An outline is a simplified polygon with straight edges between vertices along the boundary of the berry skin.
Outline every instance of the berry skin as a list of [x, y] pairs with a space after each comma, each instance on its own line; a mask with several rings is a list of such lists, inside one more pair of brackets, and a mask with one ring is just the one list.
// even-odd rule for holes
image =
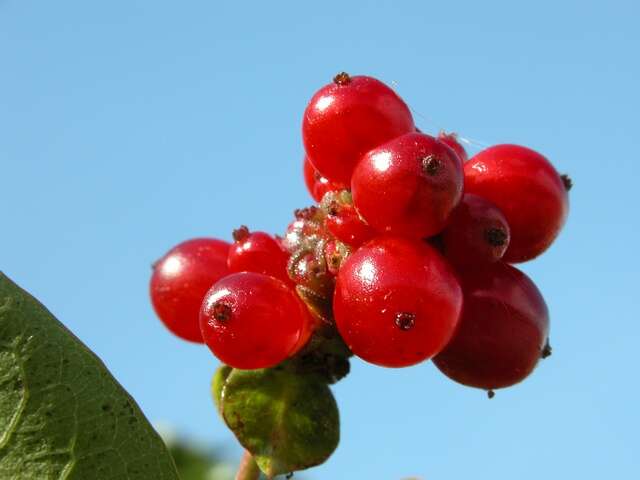
[[445, 257], [454, 265], [459, 268], [495, 262], [501, 259], [509, 244], [510, 232], [506, 219], [500, 210], [487, 200], [479, 196], [467, 193], [451, 215], [447, 226], [442, 234], [443, 249]]
[[526, 275], [508, 264], [499, 262], [483, 268], [464, 272], [461, 277], [464, 294], [464, 309], [457, 332], [445, 349], [434, 358], [435, 365], [448, 377], [461, 384], [489, 390], [511, 386], [521, 381], [531, 373], [542, 355], [547, 341], [549, 324], [547, 307], [543, 298], [536, 286]]
[[429, 237], [438, 233], [445, 227], [448, 217], [462, 197], [463, 181], [463, 172], [460, 160], [453, 150], [429, 135], [418, 133], [409, 133], [393, 140], [367, 153], [358, 164], [352, 177], [351, 190], [355, 207], [366, 222], [380, 232], [417, 238]]
[[504, 213], [511, 230], [511, 240], [503, 260], [510, 263], [517, 263], [533, 259], [545, 251], [556, 238], [565, 222], [569, 207], [567, 191], [562, 179], [555, 169], [544, 156], [526, 147], [505, 144], [491, 147], [479, 153], [467, 162], [464, 167], [465, 179], [465, 191], [484, 197], [496, 205]]
[[155, 312], [169, 330], [177, 336], [189, 341], [203, 343], [198, 320], [200, 307], [205, 294], [213, 284], [228, 273], [227, 264], [228, 242], [210, 238], [198, 238], [186, 241], [176, 246], [154, 264], [150, 285], [150, 296]]
[[438, 135], [437, 139], [447, 145], [454, 150], [460, 159], [463, 164], [468, 160], [468, 155], [465, 149], [462, 145], [458, 140], [458, 135], [455, 133], [450, 133], [448, 134], [443, 131], [441, 131]]
[[336, 324], [341, 335], [354, 354], [369, 362], [386, 367], [403, 367], [413, 365], [428, 359], [440, 352], [452, 336], [458, 322], [462, 306], [462, 291], [454, 274], [443, 258], [431, 247], [424, 242], [396, 237], [379, 237], [369, 242], [350, 255], [341, 267], [337, 279], [333, 305]]
[[360, 158], [368, 151], [396, 137], [415, 130], [412, 116], [406, 104], [393, 90], [383, 83], [371, 77], [363, 76], [350, 77], [346, 74], [338, 74], [332, 83], [322, 88], [313, 96], [304, 113], [302, 128], [303, 140], [306, 152], [311, 162], [321, 175], [332, 181], [349, 185], [352, 172]]
[[302, 348], [309, 338], [312, 330], [312, 321], [306, 307], [292, 289], [283, 282], [271, 276], [250, 272], [233, 273], [219, 281], [207, 293], [200, 310], [200, 326], [205, 343], [220, 360], [233, 368], [246, 369], [268, 368], [276, 365], [293, 355]]
[[288, 281], [288, 277], [286, 267], [288, 259], [288, 255], [276, 239], [267, 233], [259, 231], [251, 232], [244, 225], [232, 233], [235, 241], [230, 247], [227, 260], [230, 273], [246, 271], [270, 275], [286, 282]]
[[307, 188], [312, 197], [316, 202], [320, 202], [325, 194], [330, 191], [341, 190], [345, 188], [344, 186], [338, 183], [331, 182], [320, 174], [313, 166], [305, 155], [303, 169], [304, 177]]

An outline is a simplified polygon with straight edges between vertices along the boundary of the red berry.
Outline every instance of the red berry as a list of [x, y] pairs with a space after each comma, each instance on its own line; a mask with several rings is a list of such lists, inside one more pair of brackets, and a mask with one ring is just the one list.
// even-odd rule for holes
[[473, 194], [465, 194], [462, 200], [451, 215], [447, 226], [442, 234], [443, 249], [445, 257], [457, 267], [480, 265], [497, 261], [501, 259], [509, 244], [510, 232], [506, 219], [500, 210], [488, 200]]
[[438, 135], [437, 139], [448, 146], [453, 149], [460, 159], [462, 163], [466, 162], [468, 160], [468, 156], [466, 150], [458, 140], [458, 135], [455, 133], [450, 133], [448, 134], [443, 131], [441, 131]]
[[251, 272], [243, 272], [229, 275], [216, 283], [205, 296], [200, 313], [200, 325], [205, 343], [220, 360], [233, 368], [246, 369], [268, 368], [274, 366], [293, 355], [306, 343], [311, 333], [312, 321], [305, 306], [293, 290], [280, 280], [270, 276]]
[[407, 105], [394, 91], [383, 83], [371, 77], [363, 76], [350, 77], [343, 72], [335, 77], [334, 82], [320, 89], [313, 97], [305, 110], [302, 127], [303, 141], [308, 157], [315, 168], [325, 177], [332, 181], [349, 184], [352, 172], [360, 158], [368, 151], [377, 146], [405, 133], [414, 131], [413, 119]]
[[338, 240], [353, 247], [356, 247], [373, 238], [376, 234], [375, 230], [362, 220], [352, 203], [351, 195], [348, 191], [344, 190], [339, 192], [333, 192], [323, 199], [322, 206], [326, 213], [325, 227]]
[[503, 259], [511, 263], [523, 262], [535, 258], [547, 249], [557, 236], [565, 222], [569, 208], [567, 190], [560, 175], [544, 156], [528, 148], [515, 145], [497, 145], [480, 152], [464, 165], [465, 181], [465, 191], [479, 195], [491, 201], [504, 213], [511, 230], [511, 241]]
[[213, 284], [228, 273], [227, 264], [228, 243], [220, 240], [208, 238], [198, 238], [186, 241], [176, 246], [154, 264], [150, 285], [151, 300], [157, 315], [171, 332], [184, 339], [194, 342], [203, 343], [198, 320], [200, 307], [205, 294]]
[[419, 133], [408, 133], [368, 152], [358, 164], [353, 175], [351, 189], [355, 206], [366, 222], [378, 231], [417, 238], [427, 237], [438, 233], [445, 227], [448, 217], [461, 198], [463, 186], [463, 175], [461, 161], [451, 149], [431, 136]]
[[488, 390], [506, 387], [520, 382], [531, 373], [542, 355], [548, 336], [548, 310], [543, 298], [536, 286], [526, 275], [510, 265], [499, 262], [480, 269], [465, 272], [461, 277], [464, 294], [464, 309], [457, 332], [449, 344], [434, 360], [437, 367], [450, 378], [462, 384]]
[[254, 232], [250, 232], [246, 226], [243, 226], [233, 232], [233, 236], [235, 241], [230, 247], [228, 257], [228, 266], [230, 272], [240, 272], [245, 271], [266, 274], [280, 279], [287, 282], [288, 278], [286, 267], [288, 259], [288, 255], [275, 238], [267, 233], [259, 231]]
[[342, 337], [355, 354], [369, 362], [387, 367], [402, 367], [416, 364], [437, 354], [449, 341], [458, 322], [462, 305], [462, 293], [455, 275], [441, 256], [431, 247], [424, 242], [394, 237], [380, 237], [367, 243], [349, 256], [338, 273], [333, 305], [336, 324]]
[[331, 182], [320, 174], [313, 166], [305, 155], [304, 162], [304, 169], [303, 167], [305, 182], [308, 190], [312, 197], [316, 202], [320, 202], [325, 194], [330, 191], [341, 190], [345, 188], [344, 186], [338, 183]]

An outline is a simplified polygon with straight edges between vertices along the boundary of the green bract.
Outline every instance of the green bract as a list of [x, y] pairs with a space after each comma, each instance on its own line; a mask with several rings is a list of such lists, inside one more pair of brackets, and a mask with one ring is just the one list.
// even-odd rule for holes
[[254, 457], [261, 470], [269, 477], [311, 467], [323, 463], [332, 453], [339, 443], [339, 415], [335, 400], [328, 386], [318, 377], [311, 375], [296, 375], [283, 370], [269, 369], [247, 371], [234, 369], [227, 378], [222, 390], [221, 408], [224, 419], [239, 441]]
[[101, 361], [48, 312], [39, 302], [0, 273], [0, 478], [20, 480], [178, 480], [173, 462], [162, 441], [145, 418], [135, 402], [110, 374]]

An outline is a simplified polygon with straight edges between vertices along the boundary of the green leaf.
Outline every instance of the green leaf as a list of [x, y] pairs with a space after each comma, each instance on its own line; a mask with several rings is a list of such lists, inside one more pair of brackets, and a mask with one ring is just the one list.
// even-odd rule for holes
[[0, 273], [0, 478], [19, 480], [178, 480], [175, 466], [161, 439], [145, 418], [135, 402], [110, 374], [102, 362], [46, 310], [39, 302]]
[[328, 386], [314, 375], [298, 375], [282, 370], [271, 369], [246, 371], [234, 369], [227, 379], [222, 392], [222, 411], [225, 421], [245, 448], [252, 453], [260, 469], [269, 477], [311, 467], [323, 463], [333, 452], [339, 443], [339, 414], [335, 400]]
[[221, 364], [218, 368], [214, 374], [211, 385], [211, 390], [214, 403], [218, 411], [221, 413], [221, 400], [222, 390], [227, 379], [233, 369], [225, 364]]

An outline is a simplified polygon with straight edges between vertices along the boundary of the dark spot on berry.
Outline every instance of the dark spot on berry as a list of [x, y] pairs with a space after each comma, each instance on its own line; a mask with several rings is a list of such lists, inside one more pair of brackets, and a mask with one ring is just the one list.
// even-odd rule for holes
[[395, 319], [395, 323], [397, 327], [404, 331], [408, 331], [414, 326], [415, 322], [416, 315], [412, 313], [405, 312], [401, 312], [396, 315]]
[[549, 339], [547, 339], [545, 345], [542, 350], [541, 354], [541, 358], [544, 359], [545, 359], [552, 355], [552, 347], [550, 346]]
[[213, 305], [212, 314], [213, 318], [217, 321], [223, 323], [228, 321], [231, 317], [232, 311], [231, 307], [227, 304], [223, 302], [219, 301]]
[[329, 206], [328, 209], [328, 213], [330, 216], [334, 216], [338, 215], [339, 211], [339, 205], [337, 201], [333, 200], [334, 201], [331, 201]]
[[487, 391], [487, 395], [489, 399], [493, 399], [495, 395], [495, 394], [494, 390], [491, 389]]
[[570, 191], [573, 185], [573, 182], [571, 178], [566, 174], [562, 174], [561, 177], [561, 179], [565, 188], [566, 192]]
[[340, 72], [333, 78], [333, 82], [338, 85], [343, 86], [349, 84], [351, 81], [351, 77], [345, 72]]
[[491, 246], [498, 247], [505, 245], [507, 238], [507, 233], [501, 228], [497, 228], [488, 228], [485, 232], [485, 239]]
[[248, 238], [250, 234], [250, 232], [247, 226], [243, 225], [238, 228], [234, 230], [233, 229], [232, 235], [233, 239], [237, 242], [241, 242]]
[[442, 162], [434, 155], [428, 155], [421, 160], [423, 172], [427, 175], [434, 176], [440, 171]]

